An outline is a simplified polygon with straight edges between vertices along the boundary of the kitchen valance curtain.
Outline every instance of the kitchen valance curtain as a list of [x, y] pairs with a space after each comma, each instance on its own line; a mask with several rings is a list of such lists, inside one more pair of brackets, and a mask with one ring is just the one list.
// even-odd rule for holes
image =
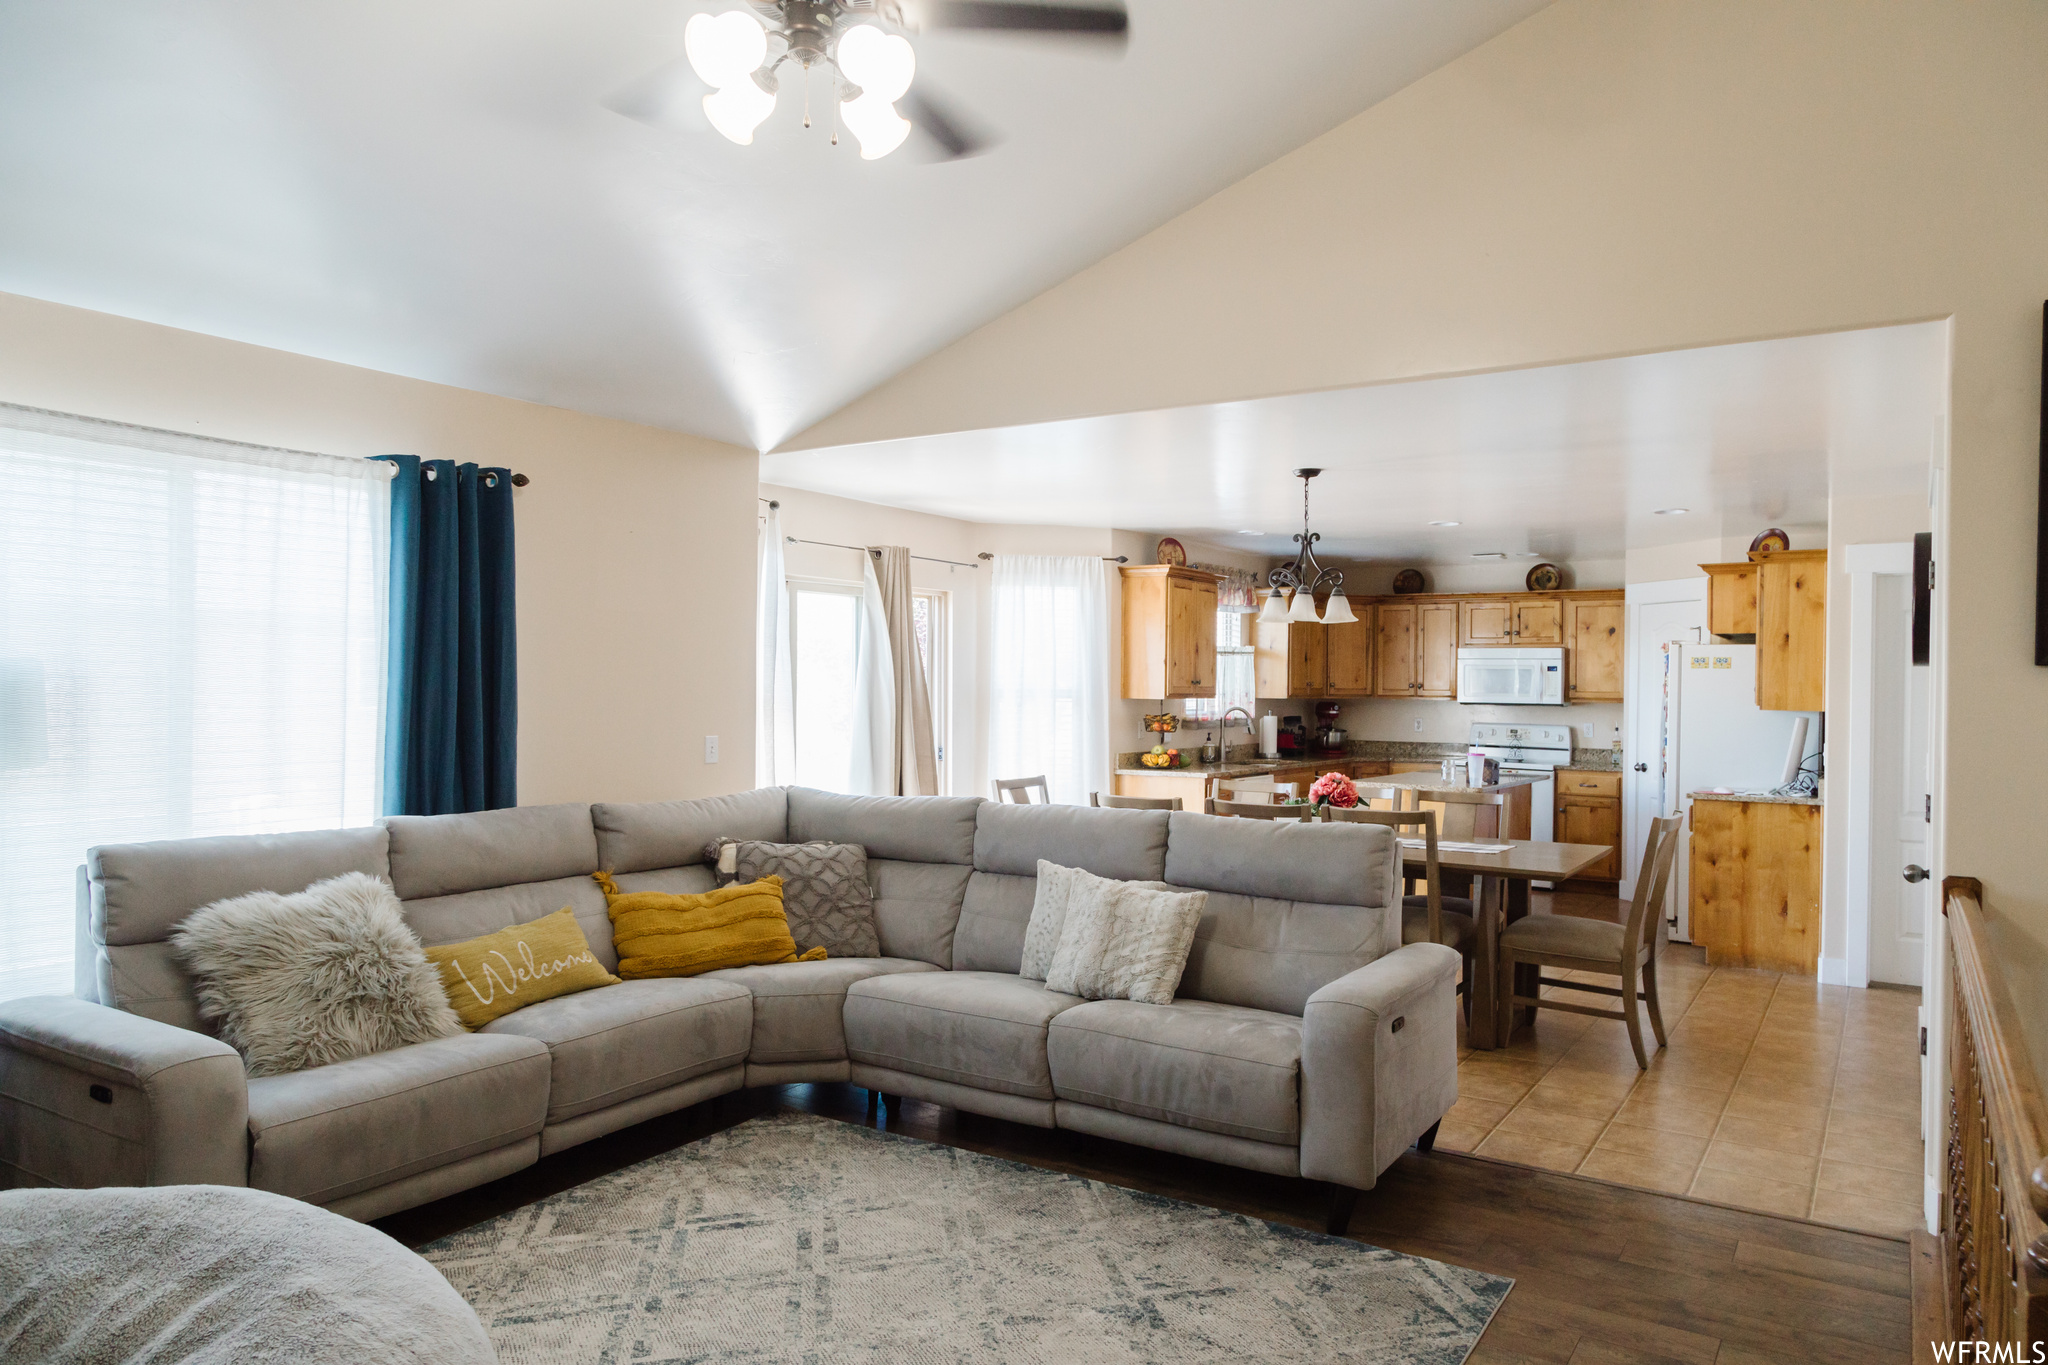
[[391, 482], [389, 644], [383, 809], [386, 814], [430, 815], [516, 806], [517, 691], [512, 483], [509, 469], [405, 455], [375, 456], [399, 468]]

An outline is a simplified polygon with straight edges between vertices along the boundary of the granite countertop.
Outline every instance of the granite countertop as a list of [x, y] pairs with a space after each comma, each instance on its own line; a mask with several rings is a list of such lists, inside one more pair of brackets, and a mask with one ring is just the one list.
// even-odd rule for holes
[[1688, 794], [1692, 798], [1698, 800], [1708, 800], [1810, 806], [1818, 807], [1824, 804], [1819, 796], [1807, 796], [1728, 792], [1696, 791]]
[[[1278, 760], [1259, 759], [1253, 744], [1232, 745], [1225, 749], [1225, 760], [1217, 764], [1192, 764], [1184, 768], [1148, 768], [1138, 762], [1139, 750], [1117, 754], [1116, 774], [1149, 775], [1179, 773], [1221, 778], [1259, 776], [1283, 769], [1345, 761], [1408, 762], [1433, 762], [1447, 757], [1464, 758], [1470, 746], [1446, 742], [1415, 742], [1372, 740], [1351, 740], [1342, 756], [1319, 753]], [[1621, 753], [1610, 748], [1574, 748], [1570, 768], [1581, 771], [1620, 771], [1623, 766]], [[1198, 753], [1200, 741], [1179, 745], [1184, 753]]]
[[[1177, 776], [1224, 779], [1270, 775], [1281, 770], [1317, 766], [1323, 762], [1345, 761], [1328, 754], [1279, 760], [1245, 760], [1208, 764], [1195, 763], [1184, 767], [1152, 768], [1136, 762], [1136, 753], [1120, 755], [1114, 771], [1117, 775], [1152, 776]], [[1404, 787], [1424, 791], [1450, 789], [1473, 789], [1467, 784], [1445, 782], [1438, 774], [1423, 772], [1356, 779], [1365, 783]], [[1502, 778], [1481, 790], [1495, 790], [1534, 785], [1535, 778], [1511, 776]]]

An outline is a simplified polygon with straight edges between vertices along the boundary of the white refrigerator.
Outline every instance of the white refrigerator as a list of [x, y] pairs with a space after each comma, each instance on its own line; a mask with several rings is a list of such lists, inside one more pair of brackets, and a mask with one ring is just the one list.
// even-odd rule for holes
[[1783, 780], [1792, 741], [1802, 719], [1806, 722], [1801, 761], [1812, 771], [1822, 742], [1818, 713], [1764, 710], [1756, 705], [1756, 646], [1752, 644], [1692, 644], [1675, 642], [1664, 645], [1662, 751], [1659, 757], [1662, 814], [1685, 816], [1673, 870], [1670, 910], [1675, 916], [1674, 937], [1689, 941], [1689, 888], [1690, 792], [1721, 787], [1740, 792], [1767, 792]]

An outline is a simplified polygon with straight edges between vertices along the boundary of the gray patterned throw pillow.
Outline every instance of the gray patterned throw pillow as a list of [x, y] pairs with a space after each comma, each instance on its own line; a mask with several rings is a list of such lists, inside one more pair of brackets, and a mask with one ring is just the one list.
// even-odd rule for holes
[[775, 875], [782, 879], [784, 907], [790, 931], [800, 953], [822, 945], [831, 958], [881, 956], [865, 849], [862, 845], [821, 842], [794, 844], [720, 839], [705, 847], [706, 859], [714, 865], [719, 886]]

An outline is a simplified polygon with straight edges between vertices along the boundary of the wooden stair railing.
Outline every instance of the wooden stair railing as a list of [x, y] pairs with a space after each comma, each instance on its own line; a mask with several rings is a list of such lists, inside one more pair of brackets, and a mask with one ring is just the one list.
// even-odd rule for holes
[[2048, 1340], [2048, 1163], [2048, 1110], [1982, 906], [1982, 886], [1973, 878], [1949, 877], [1942, 884], [1950, 947], [1949, 1073], [1946, 1178], [1942, 1196], [1941, 1244], [1951, 1339], [2026, 1344]]

